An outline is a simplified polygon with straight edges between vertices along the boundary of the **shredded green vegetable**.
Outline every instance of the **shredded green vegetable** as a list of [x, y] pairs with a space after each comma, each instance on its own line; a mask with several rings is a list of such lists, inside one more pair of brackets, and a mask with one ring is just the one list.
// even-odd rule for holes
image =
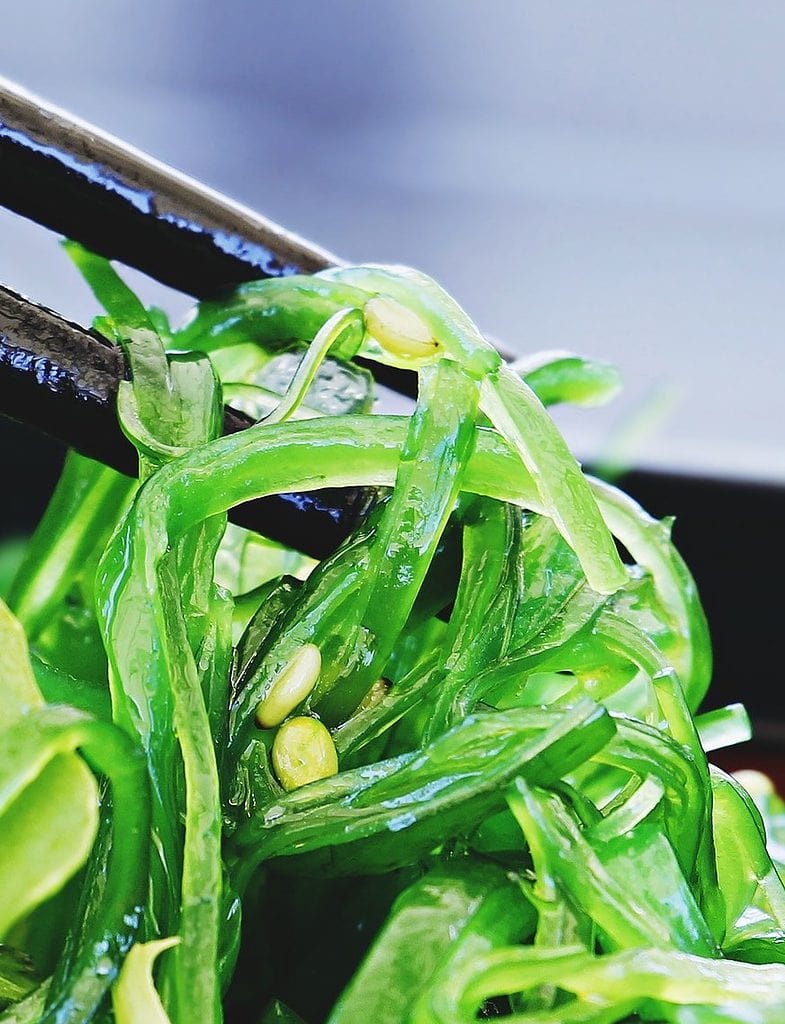
[[[507, 367], [460, 307], [428, 277], [407, 268], [366, 266], [247, 284], [221, 302], [202, 302], [180, 330], [139, 302], [106, 261], [69, 242], [69, 252], [105, 310], [95, 326], [125, 351], [133, 378], [121, 386], [118, 419], [140, 456], [137, 482], [71, 452], [49, 508], [22, 555], [18, 543], [6, 562], [19, 566], [0, 610], [0, 1023], [259, 1021], [268, 1024], [466, 1024], [491, 1015], [512, 1023], [637, 1021], [776, 1024], [785, 1019], [785, 806], [760, 776], [731, 777], [709, 764], [706, 753], [750, 737], [742, 706], [699, 713], [712, 674], [709, 634], [693, 579], [671, 541], [671, 521], [657, 522], [620, 490], [584, 475], [546, 409], [557, 402], [597, 405], [619, 387], [614, 368], [567, 353], [535, 353]], [[351, 485], [371, 492], [366, 518], [333, 554], [318, 562], [226, 522], [231, 507], [262, 495]], [[351, 361], [356, 356], [418, 373], [418, 403], [409, 417], [374, 413], [371, 378]], [[242, 434], [220, 437], [221, 405], [229, 397], [259, 421]]]

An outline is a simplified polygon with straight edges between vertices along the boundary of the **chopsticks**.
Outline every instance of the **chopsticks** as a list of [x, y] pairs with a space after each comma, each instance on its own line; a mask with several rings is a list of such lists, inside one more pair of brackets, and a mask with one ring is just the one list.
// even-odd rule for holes
[[47, 103], [0, 76], [0, 204], [98, 252], [140, 270], [167, 285], [200, 298], [209, 297], [255, 278], [314, 272], [342, 261], [258, 214], [83, 121]]
[[[34, 304], [0, 285], [0, 412], [44, 431], [85, 455], [131, 476], [137, 473], [136, 453], [118, 426], [116, 400], [120, 381], [128, 376], [123, 352], [96, 333], [88, 331], [45, 308]], [[365, 512], [373, 496], [357, 489], [325, 489], [303, 494], [283, 494], [249, 502], [231, 510], [230, 517], [236, 524], [248, 527], [317, 558], [324, 558], [349, 534]], [[224, 409], [224, 434], [234, 433], [253, 424], [250, 418], [235, 409]]]
[[[0, 78], [0, 205], [198, 298], [212, 297], [254, 278], [313, 272], [338, 263], [338, 259], [264, 217]], [[50, 433], [85, 454], [125, 472], [134, 472], [135, 457], [116, 420], [115, 405], [118, 384], [127, 374], [123, 355], [94, 333], [0, 286], [0, 412]], [[334, 490], [264, 499], [233, 510], [233, 519], [317, 557], [323, 557], [350, 532], [370, 500], [363, 492]], [[414, 394], [414, 374], [373, 366], [377, 380], [405, 394]], [[247, 417], [227, 408], [224, 427], [227, 433], [251, 425]]]

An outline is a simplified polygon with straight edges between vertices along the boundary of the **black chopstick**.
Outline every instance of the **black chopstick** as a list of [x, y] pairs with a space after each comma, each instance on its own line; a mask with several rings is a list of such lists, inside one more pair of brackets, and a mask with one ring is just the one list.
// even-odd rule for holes
[[[314, 272], [340, 263], [339, 259], [262, 216], [79, 119], [51, 105], [0, 76], [0, 204], [98, 252], [140, 270], [163, 283], [197, 297], [217, 296], [244, 282], [265, 277]], [[376, 364], [371, 369], [378, 382], [409, 397], [416, 395], [416, 375]]]
[[[248, 280], [316, 271], [341, 263], [336, 257], [149, 156], [0, 78], [0, 204], [104, 255], [140, 270], [163, 283], [199, 298], [219, 296]], [[97, 335], [0, 286], [0, 412], [51, 434], [75, 449], [123, 472], [134, 472], [135, 454], [116, 423], [116, 389], [126, 370], [122, 355]], [[364, 491], [333, 491], [275, 497], [232, 510], [234, 520], [317, 557], [323, 557], [348, 535], [373, 497]], [[408, 396], [416, 395], [416, 375], [376, 364], [370, 368], [379, 383]], [[224, 427], [227, 433], [248, 425], [239, 413], [227, 409]]]
[[[98, 336], [0, 285], [0, 408], [4, 414], [37, 428], [81, 452], [128, 475], [136, 474], [136, 454], [119, 427], [116, 410], [117, 389], [127, 372], [123, 352]], [[326, 489], [305, 494], [284, 494], [250, 502], [231, 510], [233, 521], [320, 559], [328, 555], [354, 529], [374, 495], [357, 489]], [[232, 433], [250, 426], [252, 421], [242, 413], [226, 407], [224, 418], [224, 433]]]
[[213, 296], [240, 283], [262, 277], [314, 272], [340, 262], [337, 258], [252, 211], [94, 127], [43, 101], [0, 77], [0, 204], [104, 255], [141, 270], [163, 283], [198, 297]]

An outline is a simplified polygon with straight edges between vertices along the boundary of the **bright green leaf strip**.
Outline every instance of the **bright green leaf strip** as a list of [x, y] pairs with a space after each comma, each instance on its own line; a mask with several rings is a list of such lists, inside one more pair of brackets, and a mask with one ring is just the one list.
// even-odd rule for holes
[[496, 428], [517, 451], [536, 484], [543, 504], [560, 531], [577, 555], [591, 587], [601, 593], [612, 593], [626, 583], [626, 575], [608, 530], [600, 515], [596, 502], [578, 464], [558, 430], [531, 389], [509, 369], [502, 367], [497, 376], [486, 378], [483, 383], [482, 408]]
[[69, 452], [63, 472], [45, 513], [28, 546], [9, 595], [9, 604], [25, 628], [28, 637], [34, 638], [48, 622], [92, 552], [106, 544], [117, 519], [136, 487], [136, 482], [74, 452]]
[[[785, 1012], [785, 967], [778, 965], [751, 965], [654, 948], [636, 948], [600, 957], [576, 948], [544, 949], [513, 947], [479, 956], [451, 979], [450, 987], [432, 1002], [432, 1014], [426, 1024], [471, 1024], [486, 999], [506, 993], [524, 992], [543, 984], [551, 984], [576, 995], [576, 1002], [569, 1002], [548, 1014], [515, 1014], [506, 1018], [509, 1024], [611, 1024], [628, 1018], [637, 1009], [646, 1009], [650, 1000], [656, 1000], [660, 1009], [655, 1019], [746, 1024], [779, 1024]], [[676, 1017], [677, 1007], [694, 1008], [696, 1016]]]
[[176, 937], [134, 944], [126, 957], [118, 978], [112, 990], [112, 1001], [116, 1024], [171, 1024], [155, 988], [152, 973], [154, 962], [160, 954], [176, 945], [178, 941]]
[[611, 364], [587, 359], [569, 352], [540, 352], [517, 359], [512, 365], [512, 369], [521, 376], [545, 406], [561, 403], [568, 403], [585, 406], [600, 406], [615, 397], [621, 387], [621, 377], [616, 367]]
[[704, 696], [711, 676], [711, 646], [705, 617], [693, 578], [670, 540], [670, 523], [659, 521], [648, 515], [636, 501], [610, 485], [591, 478], [590, 483], [608, 527], [630, 553], [636, 562], [651, 573], [657, 593], [674, 631], [675, 641], [667, 653], [684, 686], [689, 706], [694, 711]]
[[3, 725], [7, 726], [30, 709], [40, 706], [43, 702], [30, 662], [26, 637], [20, 622], [10, 611], [5, 603], [0, 598], [0, 697], [3, 703]]
[[357, 347], [362, 337], [363, 321], [361, 311], [352, 309], [345, 309], [337, 312], [324, 323], [309, 346], [287, 390], [274, 410], [264, 419], [267, 424], [283, 422], [290, 418], [298, 409], [303, 402], [311, 386], [324, 359], [332, 348], [341, 344], [346, 336], [354, 336], [358, 338]]
[[[348, 664], [326, 692], [318, 685], [312, 697], [314, 708], [330, 723], [342, 722], [354, 711], [383, 670], [396, 641], [409, 616], [457, 498], [474, 445], [479, 392], [476, 382], [451, 360], [442, 360], [434, 367], [427, 367], [420, 373], [420, 394], [417, 407], [411, 418], [397, 466], [394, 490], [382, 513], [370, 548], [369, 561], [350, 612], [369, 636], [370, 657], [362, 664]], [[348, 630], [353, 623], [346, 622], [343, 629]]]
[[412, 1006], [413, 995], [438, 982], [438, 975], [454, 970], [457, 962], [519, 938], [533, 923], [533, 913], [516, 884], [500, 868], [467, 860], [459, 860], [434, 869], [400, 895], [384, 926], [328, 1018], [328, 1024], [352, 1024], [360, 1020], [383, 1024], [409, 1024], [420, 1019]]
[[48, 992], [45, 1022], [59, 1020], [64, 1008], [74, 1003], [84, 1013], [69, 1019], [86, 1021], [102, 999], [115, 976], [119, 959], [128, 949], [138, 929], [147, 895], [149, 842], [149, 807], [145, 766], [141, 753], [116, 727], [95, 721], [79, 712], [65, 707], [46, 707], [29, 712], [3, 733], [2, 753], [0, 757], [0, 801], [3, 807], [14, 807], [17, 800], [25, 800], [27, 789], [55, 759], [79, 749], [95, 770], [108, 776], [112, 785], [113, 821], [113, 843], [101, 909], [67, 973], [58, 977]]

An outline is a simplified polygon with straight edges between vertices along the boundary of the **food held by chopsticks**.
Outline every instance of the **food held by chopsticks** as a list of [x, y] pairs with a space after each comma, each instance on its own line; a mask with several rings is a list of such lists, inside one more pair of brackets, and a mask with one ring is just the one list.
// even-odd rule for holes
[[[749, 726], [741, 706], [700, 714], [712, 670], [709, 635], [693, 580], [670, 540], [671, 524], [654, 520], [620, 490], [584, 475], [545, 408], [557, 402], [597, 403], [619, 386], [613, 368], [573, 355], [532, 357], [522, 378], [501, 359], [454, 300], [427, 276], [406, 268], [355, 266], [243, 285], [227, 299], [203, 301], [179, 330], [159, 310], [146, 310], [104, 259], [72, 244], [68, 249], [105, 310], [95, 326], [124, 353], [132, 374], [118, 393], [118, 420], [138, 454], [138, 481], [72, 453], [42, 523], [29, 543], [0, 617], [0, 678], [4, 710], [0, 748], [0, 1021], [175, 1022], [249, 1020], [343, 1024], [466, 1024], [484, 1015], [523, 1021], [780, 1022], [785, 1014], [785, 890], [765, 838], [781, 836], [783, 804], [769, 791], [750, 793], [707, 761], [706, 751], [747, 739]], [[329, 487], [363, 488], [373, 497], [365, 517], [335, 552], [318, 561], [227, 522], [227, 510], [253, 497]], [[373, 378], [351, 361], [355, 358], [417, 372], [419, 399], [411, 417], [374, 414]], [[225, 400], [257, 421], [241, 433], [220, 437]]]

